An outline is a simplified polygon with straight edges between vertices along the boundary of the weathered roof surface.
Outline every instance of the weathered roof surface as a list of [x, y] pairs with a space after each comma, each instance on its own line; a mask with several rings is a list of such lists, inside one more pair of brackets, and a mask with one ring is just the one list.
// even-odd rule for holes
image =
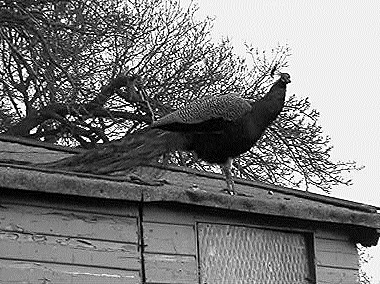
[[3, 135], [0, 135], [0, 162], [7, 162], [11, 163], [17, 161], [21, 163], [45, 163], [58, 160], [76, 153], [80, 152], [80, 150], [76, 150], [71, 148], [63, 147], [41, 142], [31, 141], [26, 139]]
[[[72, 154], [71, 150], [67, 152], [59, 148], [47, 149], [38, 145], [26, 145], [21, 141], [5, 141], [1, 137], [0, 152], [4, 150], [11, 152], [12, 159], [3, 159], [7, 155], [2, 153], [0, 157], [0, 186], [5, 188], [39, 192], [53, 193], [140, 202], [171, 203], [184, 204], [239, 211], [273, 216], [294, 218], [314, 222], [322, 222], [366, 229], [363, 238], [362, 243], [369, 245], [376, 244], [379, 236], [380, 228], [380, 216], [376, 207], [344, 200], [296, 190], [250, 181], [237, 180], [236, 184], [237, 196], [231, 196], [219, 191], [225, 187], [224, 177], [217, 174], [209, 174], [178, 168], [172, 168], [165, 170], [154, 168], [144, 168], [132, 175], [121, 177], [116, 177], [93, 175], [37, 168], [29, 165], [18, 165], [8, 162], [21, 156], [23, 162], [33, 162], [35, 158], [28, 160], [32, 152], [41, 159], [45, 154], [50, 162], [55, 157], [61, 158]], [[153, 176], [158, 173], [160, 181], [154, 182]], [[143, 180], [137, 180], [135, 175], [139, 175]], [[26, 159], [22, 153], [28, 153]]]

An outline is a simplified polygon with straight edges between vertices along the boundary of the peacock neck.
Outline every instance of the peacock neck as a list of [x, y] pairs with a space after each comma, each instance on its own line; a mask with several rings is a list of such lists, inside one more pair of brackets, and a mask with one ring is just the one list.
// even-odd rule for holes
[[280, 80], [274, 83], [268, 93], [261, 99], [252, 105], [253, 109], [252, 110], [253, 117], [260, 116], [260, 119], [255, 120], [260, 122], [261, 126], [264, 128], [268, 126], [272, 121], [276, 119], [276, 118], [282, 110], [284, 105], [285, 100], [286, 88], [286, 84]]
[[270, 102], [274, 107], [278, 107], [282, 108], [283, 105], [285, 100], [286, 88], [286, 84], [282, 80], [278, 80], [278, 81], [274, 83], [269, 91], [261, 100], [265, 102]]

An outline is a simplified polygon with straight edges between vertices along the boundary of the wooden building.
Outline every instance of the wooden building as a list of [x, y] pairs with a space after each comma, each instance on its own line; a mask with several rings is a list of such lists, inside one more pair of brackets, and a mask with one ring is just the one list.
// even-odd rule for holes
[[208, 284], [269, 283], [288, 284], [307, 283], [352, 284], [358, 281], [358, 254], [356, 248], [357, 243], [367, 246], [376, 245], [379, 237], [380, 217], [375, 207], [324, 196], [255, 182], [237, 181], [236, 187], [241, 195], [233, 196], [218, 192], [225, 186], [222, 176], [194, 172], [173, 168], [165, 172], [161, 178], [168, 182], [156, 185], [139, 183], [131, 177], [108, 177], [38, 169], [27, 164], [31, 161], [36, 162], [56, 160], [72, 154], [73, 150], [7, 137], [0, 137], [0, 283], [151, 283], [195, 283]]

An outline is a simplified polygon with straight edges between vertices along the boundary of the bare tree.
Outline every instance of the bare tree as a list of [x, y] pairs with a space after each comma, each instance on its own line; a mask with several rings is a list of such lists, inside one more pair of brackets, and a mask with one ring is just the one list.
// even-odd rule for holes
[[360, 245], [357, 245], [357, 249], [359, 256], [359, 283], [364, 284], [371, 284], [372, 282], [372, 278], [363, 270], [363, 266], [367, 263], [373, 258], [368, 252], [368, 248], [364, 247]]
[[8, 134], [41, 139], [52, 138], [54, 142], [63, 137], [68, 137], [83, 147], [90, 148], [100, 141], [106, 142], [112, 137], [151, 121], [133, 96], [137, 79], [126, 75], [139, 74], [147, 79], [144, 88], [151, 94], [152, 104], [159, 114], [170, 110], [163, 103], [172, 102], [179, 92], [183, 100], [192, 95], [190, 88], [197, 89], [208, 82], [218, 80], [209, 75], [212, 71], [231, 72], [221, 59], [219, 64], [212, 66], [215, 70], [201, 64], [204, 59], [223, 49], [222, 44], [216, 47], [209, 42], [208, 32], [211, 22], [207, 20], [197, 23], [193, 21], [194, 7], [183, 11], [178, 4], [154, 0], [126, 2], [122, 1], [10, 1], [3, 4], [1, 12], [3, 20], [0, 33], [3, 53], [1, 65], [2, 102], [6, 107], [2, 113], [14, 119], [2, 129]]
[[[262, 52], [247, 45], [248, 61], [236, 56], [228, 39], [215, 44], [211, 38], [212, 20], [207, 18], [201, 21], [195, 21], [196, 5], [192, 4], [183, 9], [176, 1], [162, 0], [109, 0], [91, 1], [69, 0], [1, 0], [0, 5], [0, 46], [1, 50], [0, 69], [0, 131], [7, 134], [91, 149], [102, 143], [108, 143], [149, 124], [152, 118], [150, 110], [142, 98], [142, 94], [152, 108], [154, 115], [159, 117], [195, 99], [205, 96], [236, 92], [249, 99], [256, 99], [265, 93], [272, 80], [269, 70], [276, 64], [279, 69], [286, 67], [290, 49], [285, 46], [276, 46], [272, 51]], [[318, 122], [318, 112], [310, 107], [308, 100], [290, 96], [280, 117], [264, 135], [257, 146], [234, 162], [235, 174], [245, 178], [270, 182], [290, 186], [315, 186], [328, 191], [332, 185], [350, 182], [342, 178], [343, 172], [357, 168], [354, 162], [332, 162], [329, 155], [331, 147], [329, 138], [324, 136]], [[214, 172], [214, 167], [199, 161], [187, 153], [172, 153], [170, 157], [172, 163]]]

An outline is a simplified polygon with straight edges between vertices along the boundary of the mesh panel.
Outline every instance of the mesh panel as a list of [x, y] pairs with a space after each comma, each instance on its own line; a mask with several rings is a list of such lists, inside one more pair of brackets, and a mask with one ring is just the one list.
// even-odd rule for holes
[[238, 226], [208, 224], [200, 223], [198, 227], [200, 263], [201, 284], [236, 284], [243, 283], [272, 284], [276, 283], [285, 284], [308, 283], [309, 269], [305, 236], [302, 234]]

